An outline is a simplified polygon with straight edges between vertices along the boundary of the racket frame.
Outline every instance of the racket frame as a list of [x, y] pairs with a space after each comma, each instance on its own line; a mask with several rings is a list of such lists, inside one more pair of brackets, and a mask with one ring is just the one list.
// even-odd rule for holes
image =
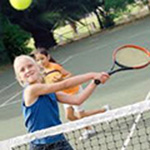
[[[128, 44], [126, 45], [124, 45], [120, 47], [115, 50], [114, 51], [112, 55], [113, 65], [110, 70], [109, 72], [108, 70], [108, 74], [111, 75], [117, 72], [123, 71], [124, 69], [124, 71], [127, 70], [140, 69], [144, 68], [150, 64], [150, 61], [147, 63], [143, 65], [139, 66], [130, 67], [123, 65], [116, 61], [116, 56], [117, 52], [123, 49], [124, 48], [134, 48], [140, 50], [144, 52], [150, 57], [150, 52], [146, 49], [142, 47], [136, 45]], [[96, 80], [94, 81], [96, 85], [100, 84], [101, 83], [100, 80]], [[115, 70], [113, 70], [115, 67], [116, 64], [118, 66], [121, 67]]]
[[121, 67], [123, 68], [134, 69], [139, 69], [144, 68], [150, 64], [150, 61], [147, 63], [143, 65], [139, 66], [130, 67], [123, 65], [116, 61], [116, 56], [117, 52], [123, 49], [124, 48], [135, 48], [135, 49], [143, 51], [145, 53], [150, 57], [150, 52], [146, 49], [142, 47], [135, 45], [130, 45], [132, 44], [128, 45], [124, 45], [120, 47], [115, 50], [114, 49], [113, 56], [113, 60], [114, 64], [116, 64]]

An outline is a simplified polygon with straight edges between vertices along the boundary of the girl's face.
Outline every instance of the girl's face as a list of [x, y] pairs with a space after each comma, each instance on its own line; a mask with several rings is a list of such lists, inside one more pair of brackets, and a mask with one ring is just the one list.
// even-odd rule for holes
[[30, 84], [37, 83], [39, 80], [40, 82], [40, 74], [39, 69], [32, 61], [28, 59], [23, 57], [23, 58], [20, 59], [16, 62], [14, 67], [16, 71], [20, 81], [24, 83], [24, 84], [26, 83]]
[[37, 53], [36, 55], [35, 53], [35, 58], [36, 62], [41, 66], [39, 67], [48, 67], [49, 63], [49, 57], [48, 57], [43, 54]]

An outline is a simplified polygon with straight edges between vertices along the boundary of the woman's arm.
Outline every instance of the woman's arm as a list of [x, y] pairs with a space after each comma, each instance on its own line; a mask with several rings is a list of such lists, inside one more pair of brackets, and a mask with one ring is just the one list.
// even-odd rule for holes
[[38, 83], [30, 85], [26, 88], [25, 93], [25, 100], [27, 100], [30, 104], [34, 102], [36, 98], [40, 96], [40, 95], [44, 95], [50, 93], [52, 93], [63, 90], [64, 89], [70, 88], [70, 87], [78, 85], [88, 81], [92, 79], [98, 79], [102, 82], [100, 83], [105, 83], [106, 81], [109, 77], [109, 75], [108, 74], [104, 72], [100, 73], [96, 73], [92, 72], [94, 73], [89, 73], [81, 75], [75, 76], [59, 82], [58, 83], [50, 84], [46, 84]]
[[73, 95], [67, 94], [63, 92], [57, 92], [56, 95], [59, 101], [59, 102], [64, 103], [66, 103], [72, 105], [79, 105], [83, 103], [84, 101], [88, 99], [91, 94], [92, 94], [96, 87], [96, 83], [95, 85], [94, 81], [93, 81], [79, 94]]

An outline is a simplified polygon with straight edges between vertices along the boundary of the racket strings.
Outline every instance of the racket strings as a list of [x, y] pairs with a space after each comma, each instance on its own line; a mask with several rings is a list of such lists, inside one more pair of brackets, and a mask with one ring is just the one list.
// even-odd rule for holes
[[130, 47], [129, 48], [127, 47], [125, 48], [124, 48], [116, 52], [116, 54], [115, 58], [117, 63], [123, 66], [130, 67], [138, 67], [143, 66], [149, 63], [150, 59], [148, 54], [145, 52], [139, 49], [134, 48]]

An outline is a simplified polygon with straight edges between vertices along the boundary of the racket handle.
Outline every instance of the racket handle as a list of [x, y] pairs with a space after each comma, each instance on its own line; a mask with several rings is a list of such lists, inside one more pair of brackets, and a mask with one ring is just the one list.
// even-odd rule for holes
[[98, 85], [102, 82], [101, 81], [97, 79], [93, 81], [95, 82], [94, 83], [97, 85]]

